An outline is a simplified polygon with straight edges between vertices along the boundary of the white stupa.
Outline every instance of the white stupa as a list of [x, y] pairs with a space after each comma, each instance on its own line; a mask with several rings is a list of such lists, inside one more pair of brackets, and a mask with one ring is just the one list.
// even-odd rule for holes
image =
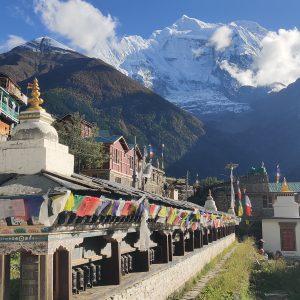
[[69, 154], [68, 147], [59, 143], [56, 129], [51, 125], [55, 119], [40, 106], [43, 102], [40, 95], [38, 80], [34, 79], [31, 97], [29, 100], [30, 106], [26, 111], [20, 113], [20, 123], [13, 129], [11, 141], [0, 143], [0, 173], [32, 174], [36, 174], [44, 170], [58, 173], [63, 175], [70, 176], [74, 171], [74, 156]]
[[214, 200], [211, 194], [211, 190], [209, 190], [209, 195], [208, 193], [207, 200], [205, 202], [204, 208], [208, 210], [218, 211], [217, 210], [217, 208]]

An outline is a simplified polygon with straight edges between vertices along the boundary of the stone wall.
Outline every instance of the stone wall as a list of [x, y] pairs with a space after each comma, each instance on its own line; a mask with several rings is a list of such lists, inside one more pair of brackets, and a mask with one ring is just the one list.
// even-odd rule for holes
[[110, 300], [151, 300], [155, 299], [156, 300], [165, 299], [174, 292], [179, 289], [190, 279], [203, 269], [203, 267], [235, 241], [235, 234], [232, 234], [219, 240], [200, 249], [197, 249], [193, 252], [189, 253], [183, 257], [166, 265], [164, 269], [151, 274], [132, 286], [113, 296], [109, 297]]

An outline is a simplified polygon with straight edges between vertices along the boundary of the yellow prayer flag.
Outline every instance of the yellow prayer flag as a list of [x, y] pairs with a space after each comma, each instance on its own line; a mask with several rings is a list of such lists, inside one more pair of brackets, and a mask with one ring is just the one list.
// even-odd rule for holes
[[167, 208], [164, 206], [162, 206], [158, 214], [159, 217], [166, 217], [167, 215]]
[[72, 210], [74, 206], [74, 197], [73, 193], [70, 193], [70, 194], [67, 200], [66, 204], [64, 208], [64, 211], [72, 211]]
[[171, 213], [169, 217], [168, 218], [167, 223], [171, 225], [172, 225], [175, 220], [177, 216], [177, 208], [174, 208]]

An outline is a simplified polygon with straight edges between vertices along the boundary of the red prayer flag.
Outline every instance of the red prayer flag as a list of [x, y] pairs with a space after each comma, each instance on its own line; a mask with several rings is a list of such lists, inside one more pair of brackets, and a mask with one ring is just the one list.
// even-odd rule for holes
[[126, 201], [126, 202], [122, 210], [121, 215], [122, 216], [128, 216], [129, 214], [130, 208], [132, 204], [130, 201]]
[[100, 202], [100, 198], [87, 196], [88, 197], [85, 197], [81, 204], [76, 213], [77, 216], [81, 217], [88, 216], [92, 216], [94, 213]]
[[252, 216], [252, 207], [250, 199], [247, 194], [246, 196], [245, 194], [245, 211], [247, 216]]

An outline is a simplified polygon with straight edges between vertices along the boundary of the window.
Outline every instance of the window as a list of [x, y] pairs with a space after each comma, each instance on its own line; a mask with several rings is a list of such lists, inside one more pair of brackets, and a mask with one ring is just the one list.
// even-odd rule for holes
[[296, 251], [296, 238], [295, 229], [296, 223], [284, 223], [280, 222], [279, 224], [280, 228], [281, 249], [283, 251]]
[[121, 184], [122, 182], [121, 178], [119, 177], [115, 177], [115, 182]]
[[113, 162], [118, 163], [119, 163], [119, 155], [117, 154], [119, 154], [117, 149], [113, 149]]
[[263, 198], [263, 208], [271, 208], [273, 207], [273, 203], [272, 196], [269, 196], [269, 197], [266, 195], [264, 195]]
[[134, 158], [132, 157], [130, 157], [130, 169], [133, 169], [134, 167]]

